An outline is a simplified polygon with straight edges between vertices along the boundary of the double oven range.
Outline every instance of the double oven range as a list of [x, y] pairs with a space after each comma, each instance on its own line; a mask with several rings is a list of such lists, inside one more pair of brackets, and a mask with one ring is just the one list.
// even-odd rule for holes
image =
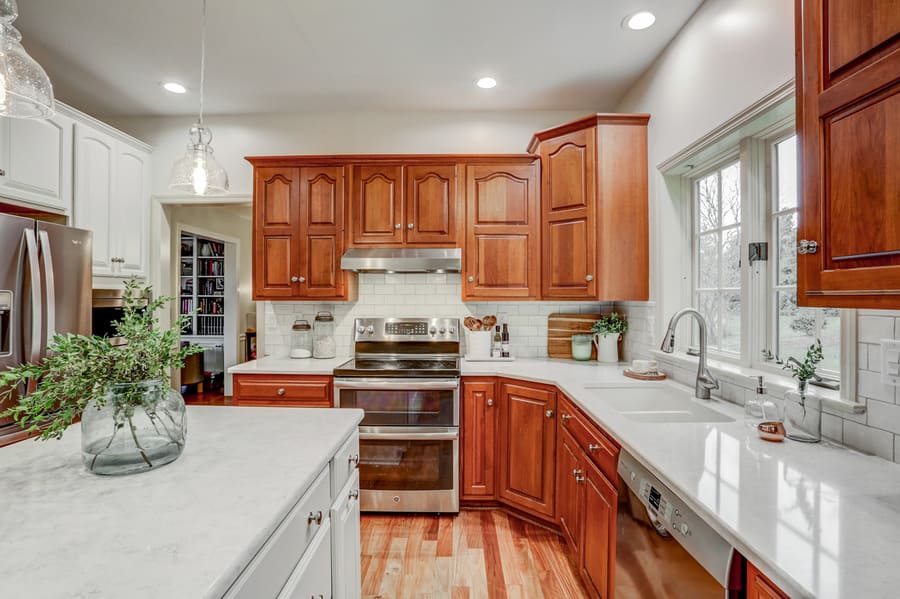
[[363, 511], [455, 512], [459, 510], [459, 471], [460, 339], [459, 320], [450, 318], [360, 318], [355, 320], [354, 341], [354, 358], [334, 370], [334, 402], [337, 407], [363, 409], [365, 414], [360, 426], [360, 506]]

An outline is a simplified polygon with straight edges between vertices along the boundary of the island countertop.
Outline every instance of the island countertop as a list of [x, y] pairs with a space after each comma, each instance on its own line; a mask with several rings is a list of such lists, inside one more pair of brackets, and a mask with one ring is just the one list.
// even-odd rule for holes
[[155, 597], [182, 598], [221, 597], [360, 422], [361, 410], [190, 406], [188, 410], [188, 443], [182, 456], [172, 464], [144, 473], [119, 477], [101, 477], [85, 471], [80, 460], [80, 427], [71, 427], [60, 441], [24, 441], [0, 450], [0, 596], [39, 598]]

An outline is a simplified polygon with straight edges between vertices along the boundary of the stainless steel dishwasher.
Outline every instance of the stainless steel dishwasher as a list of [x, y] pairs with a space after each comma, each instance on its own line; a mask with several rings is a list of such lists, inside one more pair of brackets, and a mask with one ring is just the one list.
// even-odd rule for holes
[[621, 452], [618, 463], [619, 487], [616, 540], [615, 599], [642, 599], [650, 597], [664, 597], [668, 599], [736, 598], [741, 585], [739, 575], [732, 576], [732, 568], [740, 569], [740, 557], [730, 544], [645, 468], [627, 453]]

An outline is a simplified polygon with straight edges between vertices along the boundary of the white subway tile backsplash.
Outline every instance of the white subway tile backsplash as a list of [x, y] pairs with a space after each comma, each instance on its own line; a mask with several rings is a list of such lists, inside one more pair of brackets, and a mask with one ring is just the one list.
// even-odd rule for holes
[[894, 435], [888, 432], [859, 424], [845, 419], [843, 427], [843, 443], [848, 446], [867, 453], [873, 454], [888, 460], [894, 460]]
[[874, 400], [868, 400], [867, 405], [867, 421], [870, 426], [880, 429], [889, 431], [895, 434], [900, 434], [900, 407], [892, 403], [887, 403]]
[[861, 311], [858, 317], [858, 341], [865, 343], [879, 343], [882, 338], [894, 338], [894, 317], [874, 315]]

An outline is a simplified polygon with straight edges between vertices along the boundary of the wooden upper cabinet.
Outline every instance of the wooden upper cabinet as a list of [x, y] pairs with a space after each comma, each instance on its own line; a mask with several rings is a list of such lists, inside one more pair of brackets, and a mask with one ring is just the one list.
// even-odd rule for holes
[[253, 293], [254, 299], [287, 299], [295, 297], [298, 291], [292, 278], [299, 276], [300, 269], [298, 248], [300, 223], [299, 178], [299, 168], [256, 168], [254, 175]]
[[300, 203], [302, 228], [301, 267], [301, 295], [311, 298], [338, 298], [345, 295], [345, 289], [349, 275], [339, 268], [344, 246], [344, 193], [343, 186], [344, 176], [342, 167], [327, 166], [323, 167], [304, 167], [300, 169]]
[[409, 244], [439, 245], [453, 247], [458, 245], [457, 229], [461, 204], [457, 195], [457, 165], [406, 166], [405, 189], [405, 241]]
[[500, 481], [499, 494], [502, 500], [517, 508], [545, 518], [554, 518], [556, 431], [556, 392], [543, 386], [518, 384], [502, 382], [500, 386], [500, 428], [499, 441]]
[[489, 165], [467, 165], [466, 170], [466, 223], [465, 266], [463, 276], [463, 300], [474, 300], [492, 298], [517, 299], [536, 299], [540, 292], [540, 214], [538, 187], [539, 166], [536, 161], [523, 164]]
[[498, 417], [498, 403], [496, 393], [496, 381], [492, 379], [463, 380], [462, 391], [461, 420], [460, 432], [461, 438], [461, 498], [466, 499], [486, 500], [496, 498], [496, 448]]
[[[797, 74], [798, 130], [800, 141], [800, 214], [798, 230], [798, 305], [855, 308], [900, 309], [900, 125], [900, 11], [895, 0], [808, 0], [797, 3]], [[815, 251], [810, 251], [810, 242], [816, 242]]]
[[648, 115], [597, 114], [537, 133], [528, 149], [541, 157], [541, 190], [542, 250], [541, 294], [543, 299], [592, 300], [647, 300], [649, 296], [649, 276], [647, 132]]
[[361, 165], [353, 167], [353, 181], [351, 195], [351, 216], [354, 245], [401, 245], [404, 237], [402, 190], [402, 169], [401, 165], [369, 166]]

